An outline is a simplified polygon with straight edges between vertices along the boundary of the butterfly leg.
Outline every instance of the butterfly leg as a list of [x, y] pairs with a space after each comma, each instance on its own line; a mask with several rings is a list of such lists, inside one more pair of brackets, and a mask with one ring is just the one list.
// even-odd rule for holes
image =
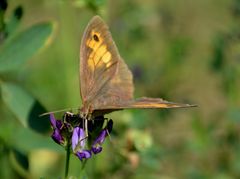
[[112, 144], [112, 141], [109, 131], [107, 129], [107, 135], [109, 136], [109, 140]]
[[85, 114], [83, 117], [83, 128], [85, 132], [85, 136], [82, 140], [81, 138], [81, 141], [86, 139], [87, 137], [88, 139], [88, 120], [92, 119], [91, 118], [91, 115]]
[[[109, 139], [112, 144], [112, 142], [111, 137], [109, 132], [108, 129], [106, 130], [108, 137], [109, 135]], [[103, 119], [107, 121], [107, 125], [109, 121], [108, 118], [105, 118]]]
[[88, 136], [88, 119], [83, 120], [85, 121], [85, 135], [86, 137], [85, 138], [89, 137]]
[[86, 139], [88, 136], [88, 121], [90, 121], [92, 117], [91, 113], [87, 115], [86, 116], [85, 121], [85, 125]]

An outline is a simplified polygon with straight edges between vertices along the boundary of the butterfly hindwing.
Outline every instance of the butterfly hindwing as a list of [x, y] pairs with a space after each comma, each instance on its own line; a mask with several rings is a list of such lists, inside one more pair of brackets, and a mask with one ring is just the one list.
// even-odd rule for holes
[[168, 108], [180, 108], [193, 107], [196, 105], [184, 104], [176, 103], [167, 101], [160, 98], [153, 98], [143, 97], [134, 100], [123, 102], [116, 105], [111, 105], [99, 106], [99, 108], [95, 109], [93, 115], [97, 115], [95, 116], [106, 114], [114, 111], [126, 109], [148, 109], [163, 108], [167, 109]]
[[154, 98], [142, 97], [137, 99], [123, 102], [116, 105], [109, 105], [99, 106], [98, 110], [109, 109], [107, 110], [118, 109], [118, 110], [125, 109], [130, 109], [147, 108], [151, 108], [149, 109], [158, 108], [178, 108], [191, 107], [196, 105], [184, 104], [176, 103], [167, 101], [160, 98]]

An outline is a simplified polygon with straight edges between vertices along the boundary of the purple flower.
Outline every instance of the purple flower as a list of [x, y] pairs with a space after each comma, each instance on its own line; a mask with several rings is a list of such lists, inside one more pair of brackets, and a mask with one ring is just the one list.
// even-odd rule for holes
[[51, 136], [53, 140], [57, 143], [61, 145], [62, 143], [63, 145], [65, 141], [62, 135], [61, 136], [61, 132], [63, 125], [62, 121], [58, 120], [56, 120], [53, 114], [50, 114], [50, 122], [53, 129], [54, 130]]
[[[88, 121], [87, 130], [84, 129], [85, 119], [81, 118], [79, 113], [75, 114], [68, 112], [66, 112], [61, 120], [55, 119], [54, 115], [50, 113], [50, 122], [53, 129], [53, 132], [51, 136], [54, 141], [59, 144], [65, 147], [68, 145], [72, 145], [72, 151], [81, 161], [85, 159], [91, 158], [93, 152], [95, 154], [102, 152], [102, 145], [105, 140], [105, 138], [109, 135], [112, 130], [113, 125], [113, 121], [110, 119], [104, 127], [105, 120], [104, 116], [99, 116], [94, 118], [90, 121]], [[85, 133], [88, 132], [88, 134]]]
[[73, 151], [77, 157], [81, 160], [86, 159], [91, 157], [91, 152], [90, 150], [86, 150], [85, 148], [86, 140], [87, 139], [85, 133], [85, 132], [82, 128], [78, 127], [75, 127], [73, 131], [72, 140], [72, 147]]
[[105, 139], [110, 133], [112, 131], [113, 121], [111, 120], [109, 120], [106, 127], [101, 131], [99, 136], [97, 137], [93, 143], [92, 147], [92, 151], [95, 155], [96, 154], [102, 151], [102, 145]]
[[95, 154], [96, 154], [102, 151], [102, 147], [101, 146], [103, 143], [107, 135], [107, 131], [105, 129], [103, 130], [102, 130], [100, 134], [96, 139], [93, 144], [92, 148], [92, 152]]

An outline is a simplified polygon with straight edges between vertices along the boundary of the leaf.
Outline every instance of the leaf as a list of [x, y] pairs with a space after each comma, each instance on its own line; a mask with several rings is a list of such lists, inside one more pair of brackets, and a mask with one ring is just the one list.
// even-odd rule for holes
[[25, 152], [29, 152], [33, 150], [46, 149], [59, 152], [63, 152], [64, 151], [62, 147], [58, 145], [51, 139], [50, 135], [47, 137], [39, 134], [33, 131], [26, 128], [20, 128], [15, 132], [15, 136], [13, 139], [12, 143], [14, 143], [14, 147], [19, 150]]
[[28, 156], [20, 151], [15, 149], [12, 149], [10, 153], [10, 160], [14, 169], [16, 170], [18, 174], [25, 178], [29, 178], [27, 170], [28, 172], [29, 168], [29, 163]]
[[11, 111], [17, 118], [24, 127], [29, 127], [34, 130], [41, 133], [46, 133], [50, 130], [50, 125], [49, 120], [47, 116], [43, 117], [40, 118], [39, 115], [45, 112], [47, 112], [46, 111], [42, 105], [21, 87], [15, 84], [9, 83], [1, 83], [2, 98], [4, 102]]
[[51, 36], [50, 36], [53, 30], [53, 24], [51, 23], [42, 23], [33, 26], [22, 32], [5, 43], [0, 49], [0, 73], [16, 70], [22, 65], [29, 59], [42, 47], [50, 42]]
[[27, 121], [28, 114], [34, 103], [34, 100], [28, 93], [18, 86], [10, 83], [2, 83], [1, 86], [2, 94], [2, 98], [5, 103], [8, 107], [15, 115], [20, 121], [22, 125], [26, 127], [28, 126]]
[[[10, 153], [10, 157], [12, 165], [14, 168], [18, 173], [20, 175], [24, 178], [32, 178], [34, 177], [29, 175], [39, 173], [42, 173], [40, 172], [36, 172], [32, 173], [32, 171], [36, 170], [36, 165], [38, 167], [38, 171], [42, 171], [43, 167], [43, 162], [47, 160], [48, 161], [45, 166], [47, 168], [51, 167], [52, 162], [52, 159], [56, 158], [60, 154], [64, 153], [64, 149], [60, 146], [55, 143], [50, 137], [43, 136], [36, 133], [28, 129], [24, 128], [18, 128], [18, 129], [14, 131], [14, 136], [11, 141], [12, 145], [13, 143]], [[36, 151], [41, 151], [48, 152], [48, 153], [56, 155], [56, 156], [51, 157], [50, 158], [48, 154], [46, 159], [45, 157], [47, 156], [38, 155], [40, 154]]]
[[16, 7], [13, 12], [9, 20], [6, 24], [5, 30], [9, 38], [9, 35], [12, 35], [15, 30], [17, 30], [17, 28], [19, 25], [23, 15], [23, 10], [22, 5], [21, 7], [20, 5]]
[[[17, 176], [16, 177], [16, 172], [13, 170], [11, 162], [9, 160], [9, 153], [8, 151], [4, 151], [4, 154], [3, 151], [1, 151], [0, 160], [1, 165], [0, 170], [0, 178], [16, 178]], [[2, 146], [0, 147], [3, 149], [6, 149], [2, 147], [4, 146]]]

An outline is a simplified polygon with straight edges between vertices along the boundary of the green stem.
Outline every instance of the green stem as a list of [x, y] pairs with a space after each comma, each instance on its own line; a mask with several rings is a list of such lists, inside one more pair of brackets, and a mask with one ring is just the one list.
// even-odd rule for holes
[[65, 178], [69, 177], [68, 176], [69, 167], [70, 153], [70, 146], [71, 145], [67, 144], [66, 154], [66, 158], [65, 169]]
[[82, 166], [81, 169], [84, 170], [87, 160], [85, 160], [82, 162]]
[[87, 160], [84, 160], [80, 163], [82, 164], [81, 167], [79, 178], [85, 179], [89, 178], [89, 176], [88, 178], [85, 170], [85, 166], [87, 162]]

